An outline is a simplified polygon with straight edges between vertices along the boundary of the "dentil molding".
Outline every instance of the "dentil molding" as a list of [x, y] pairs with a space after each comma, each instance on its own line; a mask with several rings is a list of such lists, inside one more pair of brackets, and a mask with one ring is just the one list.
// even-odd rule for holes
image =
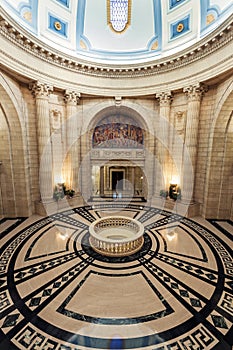
[[130, 65], [130, 64], [119, 65], [101, 64], [97, 64], [92, 61], [83, 60], [75, 57], [66, 55], [55, 49], [45, 44], [25, 30], [15, 21], [0, 7], [0, 34], [12, 42], [23, 50], [43, 60], [53, 64], [81, 74], [110, 78], [144, 77], [167, 72], [178, 69], [207, 56], [226, 45], [232, 40], [233, 34], [233, 15], [231, 16], [213, 32], [189, 48], [169, 57], [154, 60], [149, 62]]

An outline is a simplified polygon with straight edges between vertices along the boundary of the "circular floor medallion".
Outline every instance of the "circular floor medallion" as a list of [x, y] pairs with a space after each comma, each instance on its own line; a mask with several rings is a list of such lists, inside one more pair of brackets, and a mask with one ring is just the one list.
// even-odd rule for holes
[[96, 219], [106, 216], [107, 204], [96, 206], [94, 210], [90, 207], [81, 207], [55, 214], [40, 220], [12, 221], [12, 231], [8, 228], [2, 235], [0, 274], [0, 349], [67, 349], [71, 350], [110, 349], [116, 348], [145, 350], [192, 349], [217, 349], [231, 350], [232, 302], [233, 277], [232, 272], [232, 251], [229, 245], [232, 236], [214, 222], [208, 222], [199, 217], [198, 222], [157, 208], [135, 206], [125, 208], [122, 214], [138, 220], [143, 224], [145, 230], [143, 247], [137, 252], [129, 256], [117, 257], [104, 256], [93, 250], [89, 243], [89, 227]]

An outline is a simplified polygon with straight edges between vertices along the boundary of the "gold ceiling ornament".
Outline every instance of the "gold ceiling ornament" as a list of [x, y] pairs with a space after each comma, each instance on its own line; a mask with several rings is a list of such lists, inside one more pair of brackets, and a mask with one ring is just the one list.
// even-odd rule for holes
[[80, 40], [80, 46], [83, 50], [87, 50], [87, 47], [84, 41], [82, 40]]
[[107, 0], [107, 23], [112, 31], [118, 34], [121, 34], [127, 30], [127, 29], [131, 24], [131, 16], [132, 0]]
[[177, 26], [176, 29], [178, 33], [179, 31], [179, 33], [183, 31], [184, 27], [183, 23], [180, 22]]
[[215, 19], [214, 15], [212, 14], [208, 14], [206, 17], [206, 24], [208, 25], [214, 21]]
[[25, 13], [24, 11], [23, 18], [29, 22], [32, 22], [32, 13], [30, 11], [26, 11]]
[[158, 49], [158, 40], [157, 40], [152, 44], [151, 49], [151, 50], [155, 50]]
[[62, 28], [62, 26], [60, 22], [59, 21], [55, 21], [54, 24], [54, 28], [58, 31], [60, 31]]

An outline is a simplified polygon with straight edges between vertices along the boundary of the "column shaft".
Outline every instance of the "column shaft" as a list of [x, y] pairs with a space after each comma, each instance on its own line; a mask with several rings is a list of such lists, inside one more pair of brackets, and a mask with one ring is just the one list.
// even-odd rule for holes
[[188, 99], [187, 116], [184, 153], [183, 162], [183, 176], [182, 193], [182, 197], [184, 201], [193, 201], [196, 168], [197, 156], [198, 134], [200, 107], [201, 99], [206, 89], [203, 85], [197, 84], [198, 85], [188, 87], [183, 90], [186, 94]]
[[168, 187], [171, 173], [171, 169], [170, 153], [171, 149], [170, 140], [171, 139], [170, 134], [170, 110], [172, 98], [172, 94], [169, 90], [169, 92], [163, 92], [156, 95], [156, 98], [159, 99], [160, 109], [159, 115], [160, 115], [159, 121], [158, 140], [159, 138], [158, 146], [157, 155], [162, 167], [165, 187]]
[[40, 189], [41, 197], [42, 201], [46, 201], [52, 198], [53, 194], [52, 157], [51, 147], [50, 132], [49, 109], [49, 95], [52, 89], [49, 85], [42, 83], [37, 82], [29, 86], [36, 100], [37, 127], [38, 146], [39, 160], [40, 166], [39, 171]]
[[66, 134], [67, 154], [66, 161], [66, 165], [69, 169], [67, 183], [68, 181], [68, 186], [77, 191], [79, 190], [78, 181], [79, 183], [79, 177], [78, 170], [79, 172], [80, 150], [79, 144], [80, 140], [79, 129], [80, 129], [78, 116], [77, 112], [77, 105], [79, 102], [80, 97], [80, 93], [72, 91], [66, 91], [65, 93], [66, 109], [67, 113]]

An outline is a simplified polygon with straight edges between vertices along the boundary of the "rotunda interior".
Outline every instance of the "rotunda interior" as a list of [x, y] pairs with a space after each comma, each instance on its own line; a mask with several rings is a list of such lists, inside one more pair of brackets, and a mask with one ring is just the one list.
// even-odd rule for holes
[[[197, 349], [232, 350], [233, 289], [232, 260], [233, 214], [233, 29], [233, 0], [2, 0], [0, 6], [0, 303], [0, 350], [31, 349], [44, 350], [55, 349], [84, 350], [131, 349], [140, 350]], [[127, 236], [137, 221], [142, 234], [135, 241]], [[100, 223], [105, 228], [101, 239], [95, 224]], [[119, 220], [128, 227], [124, 234]], [[107, 228], [110, 220], [115, 228]]]

